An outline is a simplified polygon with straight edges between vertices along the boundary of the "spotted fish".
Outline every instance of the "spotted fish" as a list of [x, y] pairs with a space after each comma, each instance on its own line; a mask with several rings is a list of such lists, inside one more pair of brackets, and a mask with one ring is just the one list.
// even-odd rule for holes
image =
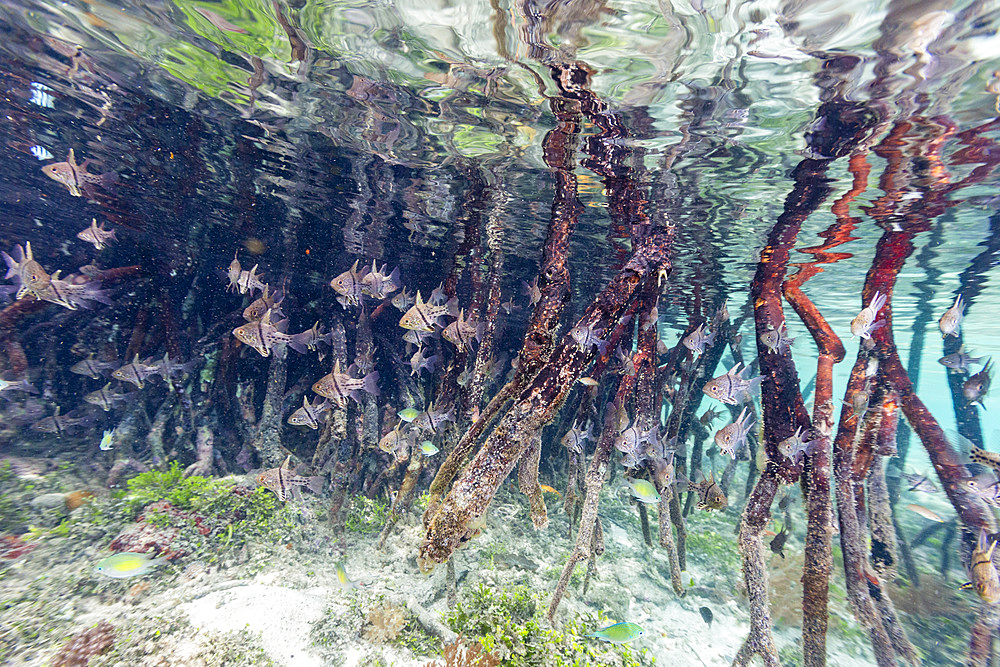
[[274, 492], [280, 502], [285, 502], [289, 495], [298, 496], [298, 487], [304, 486], [314, 493], [320, 493], [324, 481], [322, 476], [305, 477], [294, 474], [289, 468], [290, 456], [285, 459], [280, 467], [267, 469], [259, 473], [256, 478], [257, 484]]
[[93, 244], [98, 251], [102, 250], [109, 245], [110, 242], [116, 240], [116, 232], [114, 229], [106, 230], [102, 222], [99, 227], [95, 218], [92, 222], [90, 226], [77, 234], [77, 238], [83, 241]]
[[990, 604], [1000, 603], [1000, 576], [992, 560], [993, 552], [998, 541], [989, 537], [985, 529], [981, 527], [977, 544], [973, 551], [971, 561], [971, 581], [962, 585], [962, 588], [970, 588], [975, 590], [982, 600]]
[[735, 405], [749, 400], [751, 394], [760, 386], [761, 376], [743, 380], [742, 373], [746, 370], [741, 368], [743, 362], [739, 362], [725, 374], [706, 382], [703, 388], [703, 393], [724, 403]]
[[86, 159], [82, 164], [78, 165], [75, 160], [74, 150], [70, 148], [66, 161], [48, 164], [41, 168], [43, 173], [50, 178], [66, 186], [72, 196], [79, 197], [85, 193], [90, 196], [90, 185], [108, 186], [116, 180], [116, 175], [112, 173], [100, 175], [91, 174], [87, 172], [87, 166], [90, 161]]
[[379, 373], [374, 371], [360, 379], [352, 377], [350, 373], [354, 368], [353, 364], [346, 373], [341, 372], [340, 361], [336, 360], [332, 371], [313, 384], [312, 389], [316, 394], [333, 400], [336, 405], [342, 409], [347, 407], [350, 398], [358, 402], [361, 390], [377, 397], [379, 391], [377, 384], [379, 377]]
[[309, 427], [314, 430], [317, 430], [320, 424], [319, 418], [330, 409], [331, 405], [329, 401], [325, 400], [321, 402], [317, 401], [311, 404], [306, 396], [303, 396], [303, 405], [292, 413], [286, 423], [297, 426], [304, 425]]
[[454, 316], [458, 314], [457, 300], [453, 299], [443, 305], [433, 305], [430, 301], [424, 302], [418, 290], [414, 305], [403, 315], [399, 322], [399, 326], [403, 328], [421, 332], [433, 332], [438, 325], [438, 319], [446, 315]]
[[356, 260], [350, 269], [340, 274], [331, 280], [330, 285], [339, 295], [338, 300], [343, 307], [361, 305], [363, 281], [365, 277], [366, 268], [358, 272], [358, 265], [360, 260]]

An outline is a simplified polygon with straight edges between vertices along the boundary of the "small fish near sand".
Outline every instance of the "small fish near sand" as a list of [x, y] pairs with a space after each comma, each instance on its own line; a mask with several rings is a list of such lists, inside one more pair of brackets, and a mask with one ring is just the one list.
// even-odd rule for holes
[[714, 616], [711, 610], [707, 606], [703, 606], [699, 608], [699, 612], [702, 618], [710, 628], [714, 619]]
[[153, 558], [151, 553], [121, 552], [98, 561], [94, 568], [95, 573], [108, 577], [118, 579], [124, 579], [143, 575], [151, 571], [160, 565], [166, 562], [166, 558]]
[[629, 622], [622, 622], [605, 627], [584, 636], [591, 637], [616, 644], [624, 644], [632, 641], [640, 637], [644, 634], [644, 630], [637, 624]]
[[315, 476], [307, 477], [294, 474], [289, 468], [290, 456], [278, 467], [265, 470], [256, 475], [256, 483], [274, 492], [280, 502], [285, 502], [289, 495], [300, 497], [299, 487], [305, 487], [317, 494], [321, 492], [324, 480], [323, 476]]
[[347, 590], [347, 591], [360, 589], [360, 585], [349, 578], [343, 563], [337, 563], [334, 568], [338, 583], [342, 589]]

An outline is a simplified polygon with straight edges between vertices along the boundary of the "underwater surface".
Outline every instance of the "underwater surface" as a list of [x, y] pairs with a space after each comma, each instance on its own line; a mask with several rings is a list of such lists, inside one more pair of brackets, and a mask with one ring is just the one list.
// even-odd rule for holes
[[618, 0], [252, 0], [136, 2], [14, 0], [1, 4], [0, 246], [8, 273], [0, 285], [0, 665], [362, 665], [566, 667], [588, 665], [994, 665], [1000, 624], [1000, 405], [990, 387], [994, 355], [1000, 360], [1000, 7], [995, 2]]

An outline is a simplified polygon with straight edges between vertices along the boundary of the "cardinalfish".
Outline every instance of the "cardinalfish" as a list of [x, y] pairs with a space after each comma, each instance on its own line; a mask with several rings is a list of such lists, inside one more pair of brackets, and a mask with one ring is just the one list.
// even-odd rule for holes
[[443, 426], [445, 422], [455, 422], [453, 409], [443, 410], [438, 410], [431, 406], [427, 410], [419, 414], [412, 422], [413, 427], [423, 431], [430, 431], [437, 434]]
[[17, 391], [34, 394], [39, 393], [37, 389], [28, 381], [24, 379], [15, 381], [7, 380], [0, 378], [0, 394], [10, 391]]
[[844, 405], [852, 409], [852, 416], [856, 418], [862, 417], [868, 410], [870, 398], [870, 391], [866, 388], [855, 391], [851, 396], [850, 402], [842, 401]]
[[74, 374], [83, 375], [97, 380], [108, 372], [119, 367], [121, 362], [115, 361], [107, 362], [97, 361], [91, 356], [74, 364], [69, 370]]
[[106, 230], [103, 225], [103, 221], [99, 227], [96, 219], [92, 219], [91, 225], [87, 228], [77, 234], [77, 238], [83, 241], [93, 244], [98, 251], [102, 250], [109, 245], [109, 242], [116, 240], [116, 233], [114, 229]]
[[644, 433], [638, 425], [631, 425], [619, 433], [615, 440], [614, 445], [617, 450], [627, 454], [631, 452], [638, 453], [640, 445], [644, 443], [652, 444], [656, 442], [658, 429], [655, 426]]
[[346, 373], [341, 372], [340, 361], [336, 360], [332, 372], [315, 382], [312, 387], [313, 392], [319, 395], [332, 400], [340, 409], [346, 409], [350, 399], [360, 403], [360, 393], [365, 392], [372, 396], [379, 396], [379, 390], [377, 383], [380, 375], [376, 370], [360, 378], [354, 378], [351, 374], [357, 367], [353, 364], [348, 368]]
[[532, 307], [541, 300], [541, 291], [538, 285], [538, 277], [536, 276], [530, 284], [522, 280], [522, 293], [529, 298], [529, 307]]
[[962, 391], [969, 405], [977, 403], [981, 406], [985, 408], [982, 401], [989, 389], [991, 382], [991, 362], [989, 359], [984, 368], [980, 371], [969, 378], [963, 383]]
[[706, 348], [714, 344], [717, 333], [714, 331], [709, 331], [705, 323], [701, 323], [694, 331], [683, 338], [681, 342], [683, 346], [695, 354], [702, 354]]
[[876, 291], [871, 300], [852, 321], [850, 326], [852, 334], [852, 338], [856, 336], [866, 340], [871, 338], [871, 333], [880, 328], [885, 324], [885, 320], [875, 322], [878, 313], [887, 301], [887, 297]]
[[107, 383], [105, 386], [98, 390], [89, 393], [84, 396], [83, 400], [88, 403], [101, 407], [105, 412], [109, 411], [119, 403], [128, 399], [130, 395], [116, 393], [111, 390], [111, 383]]
[[585, 428], [581, 426], [575, 421], [571, 429], [562, 438], [560, 442], [564, 446], [570, 451], [577, 454], [582, 454], [584, 450], [584, 443], [589, 440], [593, 440], [593, 434], [590, 427]]
[[284, 316], [279, 306], [285, 297], [282, 291], [271, 292], [269, 285], [264, 285], [261, 295], [245, 308], [242, 315], [246, 322], [253, 322], [262, 319], [265, 313], [269, 310], [273, 311], [273, 316]]
[[399, 289], [402, 285], [399, 278], [399, 270], [397, 266], [391, 273], [386, 274], [386, 266], [383, 266], [380, 270], [376, 268], [375, 260], [373, 260], [371, 271], [364, 275], [361, 281], [361, 292], [377, 300], [382, 300], [392, 293]]
[[570, 330], [569, 335], [575, 342], [579, 350], [586, 353], [592, 347], [597, 347], [599, 354], [605, 355], [608, 341], [600, 337], [604, 332], [603, 328], [596, 327], [594, 323], [585, 324], [580, 324], [574, 327]]
[[238, 252], [227, 271], [227, 275], [229, 282], [228, 289], [237, 291], [241, 295], [246, 294], [255, 290], [263, 292], [266, 285], [261, 279], [262, 275], [256, 273], [258, 265], [254, 265], [254, 267], [248, 271], [243, 269], [238, 259]]
[[144, 362], [140, 362], [137, 353], [132, 361], [119, 368], [112, 373], [112, 378], [133, 384], [140, 389], [144, 388], [146, 379], [161, 372], [160, 366], [148, 363], [149, 359]]
[[946, 310], [939, 320], [939, 328], [942, 334], [942, 339], [950, 335], [957, 337], [962, 319], [964, 315], [965, 304], [963, 303], [962, 296], [958, 294], [952, 306]]
[[746, 438], [755, 424], [748, 413], [748, 408], [744, 407], [735, 421], [716, 432], [714, 440], [722, 454], [729, 456], [735, 460], [736, 454], [746, 443]]
[[750, 399], [752, 393], [758, 389], [762, 379], [760, 375], [749, 379], [743, 379], [742, 374], [746, 369], [741, 369], [743, 362], [739, 362], [723, 375], [706, 382], [703, 388], [703, 393], [724, 403], [734, 405], [745, 402]]
[[360, 260], [356, 260], [350, 269], [340, 274], [331, 280], [330, 285], [339, 295], [337, 299], [343, 307], [361, 305], [363, 280], [365, 276], [366, 269], [358, 270], [358, 264]]
[[317, 401], [311, 404], [306, 396], [303, 396], [303, 405], [292, 413], [286, 423], [297, 426], [307, 426], [316, 431], [320, 424], [319, 418], [330, 409], [331, 405], [326, 399], [322, 402]]
[[948, 368], [957, 371], [968, 371], [970, 364], [980, 364], [985, 357], [973, 357], [965, 351], [964, 346], [961, 346], [957, 352], [941, 357], [938, 362]]
[[804, 455], [811, 455], [815, 450], [823, 441], [822, 437], [807, 441], [803, 439], [802, 434], [803, 429], [799, 425], [793, 435], [781, 441], [777, 446], [778, 451], [784, 458], [793, 462], [793, 464], [798, 465]]
[[481, 340], [484, 327], [482, 323], [477, 324], [471, 315], [468, 320], [464, 319], [464, 310], [460, 310], [458, 317], [455, 321], [445, 327], [442, 332], [442, 336], [448, 341], [455, 345], [458, 351], [464, 351], [471, 350], [473, 339], [477, 342]]
[[989, 537], [984, 527], [981, 527], [977, 543], [972, 553], [971, 564], [971, 581], [961, 585], [962, 589], [973, 588], [982, 600], [990, 604], [1000, 603], [1000, 575], [992, 561], [992, 557], [997, 541]]
[[39, 432], [55, 434], [60, 437], [63, 433], [76, 427], [86, 425], [94, 421], [94, 418], [85, 414], [81, 416], [72, 416], [77, 413], [77, 410], [62, 416], [60, 407], [56, 406], [53, 415], [44, 418], [32, 424], [30, 428]]
[[288, 343], [290, 347], [300, 352], [304, 352], [304, 350], [314, 351], [318, 350], [320, 344], [331, 345], [332, 337], [332, 332], [322, 333], [322, 329], [319, 321], [316, 321], [312, 327], [298, 334], [291, 335]]
[[390, 303], [401, 312], [406, 312], [415, 302], [414, 296], [405, 286], [400, 292], [391, 298]]
[[979, 447], [973, 443], [969, 442], [970, 458], [972, 462], [992, 469], [998, 475], [1000, 475], [1000, 454], [994, 453]]
[[74, 150], [70, 148], [66, 161], [45, 165], [42, 169], [43, 173], [50, 178], [66, 186], [72, 196], [79, 197], [85, 193], [91, 197], [90, 185], [96, 185], [106, 187], [117, 180], [117, 175], [111, 172], [100, 175], [91, 174], [87, 172], [87, 167], [91, 160], [85, 160], [82, 164], [78, 165], [75, 160]]
[[390, 431], [381, 438], [378, 444], [379, 449], [386, 453], [391, 453], [395, 455], [397, 459], [404, 459], [408, 457], [408, 449], [411, 442], [411, 436], [403, 432], [398, 426]]
[[453, 298], [444, 305], [434, 305], [430, 301], [424, 302], [418, 290], [414, 305], [403, 315], [399, 322], [399, 326], [403, 328], [421, 332], [433, 332], [439, 326], [438, 319], [445, 316], [456, 316], [458, 312], [457, 300]]
[[794, 342], [794, 338], [788, 337], [785, 323], [783, 321], [776, 330], [773, 325], [769, 325], [769, 330], [761, 334], [759, 338], [760, 342], [767, 348], [770, 353], [776, 353], [783, 354], [788, 351]]
[[711, 471], [709, 477], [697, 483], [690, 483], [689, 487], [697, 493], [699, 500], [697, 505], [697, 509], [711, 510], [725, 510], [728, 505], [728, 500], [721, 488], [714, 479], [714, 473]]
[[259, 473], [256, 478], [257, 484], [274, 492], [280, 502], [284, 502], [289, 495], [300, 497], [298, 487], [305, 487], [317, 494], [321, 492], [323, 483], [323, 476], [317, 476], [307, 477], [294, 474], [289, 468], [290, 456], [288, 456], [280, 467], [267, 469]]
[[775, 554], [780, 556], [783, 559], [785, 559], [785, 555], [783, 550], [789, 534], [787, 529], [787, 525], [782, 525], [781, 530], [774, 536], [769, 545], [770, 550]]
[[[307, 348], [298, 338], [287, 334], [287, 319], [282, 319], [276, 322], [271, 322], [275, 311], [268, 309], [260, 320], [250, 322], [234, 329], [232, 334], [241, 342], [253, 348], [263, 357], [269, 357], [272, 349], [281, 344], [287, 344], [303, 354]], [[279, 351], [279, 356], [283, 355]]]
[[72, 310], [89, 307], [89, 301], [97, 301], [107, 304], [111, 303], [106, 291], [100, 290], [100, 283], [84, 277], [71, 275], [64, 279], [59, 278], [59, 270], [50, 276], [39, 263], [34, 259], [30, 242], [26, 242], [23, 248], [19, 245], [15, 247], [14, 258], [4, 252], [0, 253], [8, 267], [5, 277], [21, 283], [15, 297], [20, 299], [29, 293], [37, 299], [48, 301]]

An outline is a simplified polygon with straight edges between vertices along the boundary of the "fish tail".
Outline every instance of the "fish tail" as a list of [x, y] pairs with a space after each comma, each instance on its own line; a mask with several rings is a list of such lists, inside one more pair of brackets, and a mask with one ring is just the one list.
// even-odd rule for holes
[[325, 477], [321, 476], [312, 476], [307, 478], [308, 480], [306, 486], [312, 493], [319, 494], [322, 492], [325, 481]]
[[298, 353], [303, 354], [307, 353], [308, 349], [306, 343], [311, 332], [311, 329], [297, 334], [288, 336], [287, 341], [288, 346]]
[[457, 317], [459, 314], [459, 308], [458, 301], [456, 297], [452, 297], [445, 305], [447, 314], [452, 317]]
[[17, 274], [19, 264], [9, 255], [5, 252], [0, 252], [2, 255], [4, 260], [8, 267], [8, 270], [5, 276], [5, 279], [9, 279], [16, 276]]
[[377, 382], [378, 382], [380, 376], [378, 371], [373, 371], [373, 372], [365, 376], [363, 383], [362, 389], [369, 394], [373, 396], [378, 396], [380, 392]]

